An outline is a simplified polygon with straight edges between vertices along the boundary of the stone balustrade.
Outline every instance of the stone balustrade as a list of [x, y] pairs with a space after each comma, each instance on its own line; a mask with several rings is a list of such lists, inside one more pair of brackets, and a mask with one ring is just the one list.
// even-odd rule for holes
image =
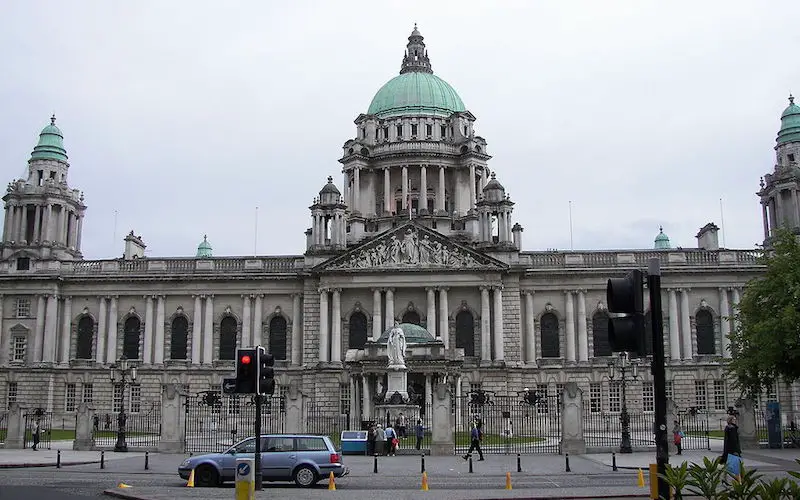
[[35, 262], [31, 270], [17, 271], [14, 266], [7, 263], [0, 264], [0, 273], [28, 274], [33, 273], [55, 273], [66, 276], [137, 275], [159, 274], [184, 275], [224, 274], [239, 273], [296, 273], [302, 269], [304, 261], [303, 257], [282, 256], [280, 257], [260, 257], [254, 258], [228, 257], [204, 259], [196, 258], [178, 258], [121, 260], [123, 259], [103, 260], [86, 260], [67, 262], [45, 261]]
[[452, 155], [461, 155], [460, 146], [436, 141], [402, 141], [400, 142], [386, 142], [372, 147], [371, 152], [372, 156], [387, 155], [387, 154], [425, 152], [426, 153], [438, 153]]
[[646, 267], [650, 258], [658, 258], [663, 268], [703, 267], [707, 268], [742, 267], [752, 267], [761, 265], [758, 261], [759, 252], [752, 250], [721, 250], [681, 249], [672, 251], [635, 250], [631, 251], [598, 251], [576, 252], [557, 251], [541, 252], [521, 252], [517, 266], [527, 267], [534, 271], [540, 269], [567, 269], [582, 268], [593, 269], [621, 267], [625, 268], [636, 267]]

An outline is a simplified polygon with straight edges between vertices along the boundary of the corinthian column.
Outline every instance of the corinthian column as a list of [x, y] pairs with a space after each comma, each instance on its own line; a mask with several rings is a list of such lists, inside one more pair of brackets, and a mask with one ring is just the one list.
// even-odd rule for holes
[[491, 327], [491, 316], [490, 307], [489, 286], [480, 286], [481, 300], [481, 359], [487, 362], [491, 361], [491, 335], [490, 331]]
[[386, 300], [386, 329], [389, 329], [393, 327], [395, 319], [394, 300], [394, 288], [387, 288], [385, 300]]
[[35, 329], [33, 356], [33, 361], [37, 363], [43, 361], [43, 349], [45, 334], [46, 301], [47, 295], [39, 295], [37, 302]]
[[119, 317], [118, 316], [118, 296], [112, 296], [110, 302], [110, 307], [108, 323], [108, 330], [106, 352], [106, 360], [110, 363], [115, 363], [117, 356], [117, 333]]
[[255, 301], [253, 315], [253, 320], [252, 341], [254, 346], [261, 345], [262, 341], [263, 327], [262, 320], [263, 322], [263, 294], [257, 294], [255, 297]]
[[535, 350], [535, 328], [534, 323], [533, 290], [527, 290], [524, 292], [525, 300], [525, 340], [524, 344], [525, 360], [526, 363], [535, 363], [536, 359]]
[[241, 295], [243, 302], [242, 325], [242, 336], [241, 343], [242, 347], [251, 346], [255, 346], [256, 344], [252, 342], [251, 333], [252, 320], [251, 313], [251, 302], [252, 296], [249, 294], [243, 294]]
[[154, 358], [154, 364], [164, 364], [165, 338], [165, 295], [157, 295], [156, 316], [155, 335]]
[[62, 328], [60, 346], [61, 346], [60, 363], [69, 364], [71, 341], [71, 326], [72, 312], [71, 297], [67, 295], [64, 299], [64, 304]]
[[341, 289], [337, 288], [333, 289], [332, 298], [331, 338], [331, 362], [342, 362], [341, 355]]
[[297, 293], [292, 295], [292, 343], [291, 360], [292, 366], [300, 366], [303, 347], [303, 338], [301, 308], [301, 294]]
[[578, 290], [578, 349], [579, 361], [586, 362], [588, 361], [588, 343], [587, 320], [585, 297], [585, 290]]
[[565, 291], [565, 310], [566, 314], [565, 323], [566, 346], [567, 356], [567, 361], [574, 362], [576, 359], [575, 332], [575, 321], [574, 300], [572, 291]]
[[97, 340], [95, 354], [96, 362], [101, 364], [105, 363], [106, 344], [107, 326], [107, 298], [103, 296], [98, 297], [99, 303], [99, 316], [97, 326]]
[[142, 364], [149, 364], [153, 362], [152, 350], [154, 333], [153, 332], [153, 327], [155, 323], [153, 317], [153, 297], [149, 295], [144, 296], [145, 301], [144, 340]]
[[56, 359], [56, 349], [58, 326], [58, 296], [54, 294], [48, 296], [46, 310], [43, 361], [50, 363], [54, 363]]
[[390, 176], [391, 176], [390, 170], [387, 166], [384, 169], [384, 208], [386, 215], [390, 214], [393, 210], [392, 203], [392, 197]]
[[469, 168], [469, 189], [470, 205], [468, 210], [470, 211], [474, 209], [477, 201], [475, 169], [475, 165], [470, 163]]
[[669, 303], [669, 339], [671, 360], [676, 361], [681, 360], [681, 350], [679, 328], [679, 318], [677, 297], [677, 293], [675, 289], [668, 289]]
[[683, 360], [693, 360], [693, 346], [691, 330], [689, 305], [688, 298], [689, 289], [681, 289], [681, 296], [680, 300], [681, 304], [681, 330], [683, 346]]
[[382, 326], [381, 303], [381, 288], [373, 288], [373, 329], [372, 340], [377, 342], [382, 332]]
[[427, 312], [426, 325], [428, 332], [436, 338], [440, 336], [437, 333], [435, 287], [426, 287], [427, 299]]
[[439, 329], [440, 337], [443, 342], [445, 350], [447, 350], [449, 346], [449, 317], [448, 292], [449, 288], [445, 287], [440, 287], [439, 290], [440, 300]]
[[194, 303], [193, 318], [191, 343], [191, 361], [193, 365], [201, 364], [202, 340], [202, 304], [200, 295], [193, 295]]
[[495, 287], [493, 292], [494, 296], [494, 360], [499, 361], [504, 361], [504, 355], [503, 309], [502, 298], [502, 285]]
[[723, 358], [731, 358], [730, 345], [730, 340], [728, 336], [730, 333], [730, 311], [728, 299], [728, 289], [724, 287], [719, 289], [720, 299], [720, 307], [721, 347]]
[[319, 362], [329, 362], [329, 347], [330, 343], [329, 332], [329, 305], [328, 296], [329, 290], [325, 288], [319, 289], [320, 297], [320, 304], [319, 319], [320, 323], [319, 354]]
[[427, 200], [428, 200], [427, 189], [427, 180], [426, 165], [422, 165], [420, 168], [420, 200], [419, 209], [420, 213], [427, 213], [427, 209], [428, 205]]
[[207, 295], [206, 297], [204, 325], [203, 332], [203, 364], [212, 364], [214, 358], [213, 347], [214, 321], [214, 312], [213, 295]]
[[[740, 301], [740, 292], [738, 287], [734, 287], [732, 290], [732, 301], [733, 309], [732, 314], [738, 313], [738, 308]], [[732, 325], [734, 332], [738, 327], [738, 321], [734, 318]]]

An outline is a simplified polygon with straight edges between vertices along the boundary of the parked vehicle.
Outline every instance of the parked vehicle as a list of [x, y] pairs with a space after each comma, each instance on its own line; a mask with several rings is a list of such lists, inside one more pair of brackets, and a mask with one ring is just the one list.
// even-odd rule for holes
[[[335, 477], [341, 477], [349, 473], [349, 469], [343, 465], [341, 456], [328, 436], [292, 434], [271, 434], [261, 436], [261, 465], [263, 481], [293, 481], [300, 487], [311, 487], [321, 479], [328, 478], [331, 471]], [[193, 470], [195, 486], [216, 486], [235, 480], [236, 460], [240, 458], [254, 459], [255, 447], [255, 437], [250, 437], [237, 443], [222, 453], [207, 454], [190, 457], [180, 464], [178, 471], [181, 478], [188, 480]]]

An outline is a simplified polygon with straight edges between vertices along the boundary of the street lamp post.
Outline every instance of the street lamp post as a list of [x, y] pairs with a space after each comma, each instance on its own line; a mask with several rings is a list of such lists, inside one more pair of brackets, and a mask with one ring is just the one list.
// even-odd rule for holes
[[[626, 399], [626, 387], [628, 378], [635, 380], [638, 376], [638, 362], [630, 362], [627, 351], [621, 356], [615, 359], [619, 362], [617, 363], [613, 360], [608, 363], [610, 380], [614, 381], [617, 370], [620, 372], [620, 378], [622, 390], [622, 405], [620, 417], [622, 435], [620, 449], [620, 453], [632, 453], [632, 448], [630, 438], [630, 417], [627, 408]], [[625, 376], [630, 369], [630, 377]]]
[[[116, 383], [118, 376], [121, 390], [121, 408], [118, 417], [118, 421], [117, 440], [114, 449], [115, 452], [127, 452], [128, 450], [125, 435], [126, 418], [125, 407], [125, 394], [127, 385], [136, 381], [137, 370], [135, 366], [129, 366], [127, 358], [123, 355], [116, 364], [110, 367], [110, 378], [112, 385]], [[130, 377], [130, 382], [127, 381]]]

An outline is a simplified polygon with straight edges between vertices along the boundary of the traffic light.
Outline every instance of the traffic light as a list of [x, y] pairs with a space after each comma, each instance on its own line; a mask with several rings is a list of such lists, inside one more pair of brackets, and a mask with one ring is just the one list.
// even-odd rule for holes
[[639, 270], [633, 270], [623, 278], [613, 278], [608, 280], [607, 289], [607, 304], [609, 312], [613, 313], [609, 320], [608, 331], [609, 343], [613, 352], [627, 352], [642, 356], [646, 356], [645, 327], [643, 301], [643, 273]]
[[236, 373], [236, 393], [245, 394], [252, 394], [256, 392], [258, 381], [258, 350], [251, 348], [239, 348], [236, 354], [237, 358]]
[[258, 379], [258, 393], [273, 395], [275, 390], [274, 369], [274, 356], [266, 351], [263, 347], [258, 347], [258, 370], [259, 374]]

